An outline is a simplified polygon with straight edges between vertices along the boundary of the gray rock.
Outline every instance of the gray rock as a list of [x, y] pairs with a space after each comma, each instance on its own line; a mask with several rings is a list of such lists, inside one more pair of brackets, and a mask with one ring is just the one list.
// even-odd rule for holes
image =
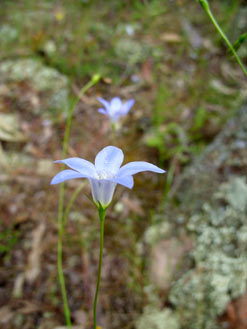
[[174, 285], [171, 290], [169, 298], [173, 304], [185, 328], [198, 329], [207, 329], [219, 328], [217, 317], [224, 313], [229, 303], [234, 299], [243, 295], [246, 290], [247, 268], [246, 254], [247, 250], [247, 182], [245, 177], [247, 161], [247, 150], [246, 146], [247, 136], [247, 111], [244, 107], [227, 125], [211, 145], [185, 171], [173, 192], [173, 198], [175, 197], [179, 203], [179, 207], [173, 207], [172, 198], [164, 213], [167, 219], [172, 212], [173, 216], [179, 218], [183, 215], [184, 219], [183, 229], [194, 239], [194, 247], [190, 255], [194, 262], [194, 266], [187, 270]]
[[2, 45], [6, 45], [12, 42], [18, 41], [17, 40], [19, 36], [19, 33], [17, 29], [12, 26], [5, 24], [0, 27], [0, 42]]
[[238, 177], [244, 174], [247, 163], [247, 114], [246, 108], [242, 108], [233, 119], [229, 121], [225, 128], [214, 141], [184, 172], [176, 187], [173, 190], [171, 197], [175, 197], [180, 204], [179, 212], [182, 209], [187, 212], [191, 213], [201, 208], [206, 201], [212, 200], [212, 196], [218, 189], [220, 183], [227, 182], [230, 176]]
[[[0, 63], [0, 84], [8, 86], [11, 90], [11, 96], [13, 100], [21, 108], [25, 106], [25, 109], [42, 116], [44, 118], [56, 118], [60, 116], [66, 116], [69, 105], [69, 82], [68, 78], [61, 74], [56, 70], [46, 66], [37, 60], [31, 59], [19, 59], [15, 60], [7, 60]], [[25, 88], [20, 86], [25, 82]]]
[[177, 316], [173, 314], [171, 310], [167, 309], [160, 310], [160, 309], [148, 306], [149, 307], [146, 307], [142, 316], [137, 320], [136, 324], [136, 328], [139, 329], [179, 329], [180, 325]]

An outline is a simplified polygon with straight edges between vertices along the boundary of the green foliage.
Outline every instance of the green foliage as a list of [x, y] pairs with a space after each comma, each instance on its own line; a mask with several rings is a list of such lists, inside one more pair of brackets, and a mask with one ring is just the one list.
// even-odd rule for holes
[[165, 120], [165, 115], [167, 114], [166, 112], [170, 109], [167, 109], [167, 105], [166, 104], [170, 96], [170, 92], [168, 88], [164, 85], [166, 84], [161, 83], [158, 87], [157, 92], [156, 99], [153, 112], [153, 116], [152, 117], [154, 126], [158, 126], [159, 127]]
[[243, 33], [234, 43], [233, 46], [236, 51], [242, 46], [245, 41], [247, 37], [247, 32]]
[[[148, 146], [156, 148], [159, 153], [161, 161], [166, 161], [175, 158], [182, 164], [188, 163], [194, 155], [199, 154], [209, 140], [209, 138], [214, 138], [216, 133], [234, 111], [241, 106], [242, 98], [239, 92], [227, 87], [220, 81], [211, 79], [210, 75], [206, 75], [204, 78], [205, 81], [196, 79], [188, 85], [188, 96], [184, 101], [183, 107], [190, 108], [190, 117], [185, 121], [181, 120], [182, 113], [175, 106], [173, 102], [174, 96], [171, 91], [170, 87], [166, 86], [164, 81], [161, 82], [158, 88], [155, 101], [153, 106], [152, 117], [153, 126], [147, 134], [145, 141]], [[210, 103], [212, 107], [221, 109], [218, 111], [210, 110], [207, 108]], [[193, 102], [201, 104], [201, 106], [192, 110], [194, 106]], [[204, 63], [200, 63], [203, 69], [207, 69]], [[229, 109], [228, 113], [225, 109]]]
[[194, 122], [192, 129], [194, 131], [198, 131], [202, 128], [209, 116], [207, 112], [204, 107], [203, 109], [202, 107], [198, 109], [195, 115]]
[[0, 221], [0, 225], [1, 229], [0, 234], [0, 254], [3, 255], [8, 258], [10, 255], [10, 253], [14, 247], [17, 243], [19, 238], [19, 232], [12, 228], [5, 228], [3, 225], [1, 219]]
[[163, 196], [162, 202], [162, 206], [164, 206], [166, 201], [167, 201], [170, 190], [172, 186], [175, 172], [175, 166], [172, 162], [167, 172], [166, 184], [165, 185]]
[[[92, 75], [97, 71], [103, 76], [109, 76], [117, 83], [121, 77], [122, 70], [128, 68], [130, 72], [134, 72], [133, 64], [143, 62], [150, 52], [148, 44], [143, 44], [135, 37], [128, 34], [128, 25], [136, 32], [139, 25], [142, 30], [144, 22], [152, 21], [154, 17], [163, 14], [165, 10], [164, 1], [159, 0], [143, 2], [137, 1], [123, 4], [122, 2], [113, 0], [109, 1], [107, 7], [105, 2], [91, 1], [84, 2], [80, 1], [75, 2], [65, 1], [60, 6], [56, 6], [53, 1], [47, 1], [37, 4], [29, 0], [25, 0], [22, 6], [5, 3], [1, 11], [2, 27], [0, 31], [0, 39], [5, 46], [0, 57], [4, 58], [15, 55], [21, 47], [26, 56], [38, 55], [42, 57], [46, 64], [73, 78], [84, 78]], [[35, 18], [35, 24], [33, 24], [33, 13], [36, 11], [40, 12]], [[130, 11], [127, 22], [124, 12]], [[144, 30], [148, 31], [150, 27], [148, 23]], [[23, 16], [31, 18], [23, 21]], [[18, 37], [18, 43], [15, 42]]]
[[189, 154], [195, 151], [194, 147], [189, 145], [189, 141], [188, 136], [184, 128], [175, 122], [171, 122], [163, 127], [157, 128], [159, 129], [154, 128], [151, 134], [147, 138], [146, 142], [148, 146], [157, 148], [160, 154], [160, 158], [162, 161], [171, 159], [175, 156], [181, 163], [186, 163], [189, 159], [188, 154]]
[[144, 15], [148, 20], [150, 19], [151, 21], [152, 17], [153, 17], [164, 14], [167, 10], [165, 3], [165, 1], [159, 0], [145, 1], [141, 1], [137, 0], [135, 1], [134, 2], [134, 8], [136, 9], [134, 12], [135, 18], [137, 18], [141, 19]]

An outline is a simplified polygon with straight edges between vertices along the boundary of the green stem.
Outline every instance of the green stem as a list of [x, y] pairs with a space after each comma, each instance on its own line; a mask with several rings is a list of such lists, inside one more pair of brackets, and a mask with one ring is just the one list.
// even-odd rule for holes
[[[57, 261], [58, 269], [59, 281], [60, 283], [62, 296], [64, 309], [64, 313], [66, 321], [66, 323], [69, 329], [71, 329], [71, 325], [70, 310], [69, 308], [67, 296], [65, 282], [62, 265], [62, 243], [64, 230], [64, 226], [60, 223], [59, 227], [58, 244], [58, 254]], [[63, 191], [64, 193], [64, 188]]]
[[116, 123], [111, 123], [112, 135], [112, 140], [114, 141], [116, 137]]
[[[64, 183], [61, 183], [59, 189], [59, 194], [58, 217], [58, 232], [59, 230], [58, 239], [57, 257], [58, 267], [58, 272], [59, 280], [61, 288], [66, 324], [69, 329], [71, 329], [71, 324], [70, 313], [67, 296], [64, 276], [62, 266], [62, 244], [64, 229], [64, 217], [63, 213], [64, 207]], [[64, 137], [63, 144], [62, 158], [65, 158], [67, 154], [68, 144], [70, 134], [70, 130], [73, 116], [75, 109], [82, 95], [90, 88], [97, 83], [100, 79], [100, 75], [94, 75], [90, 81], [81, 89], [78, 95], [75, 99], [69, 111], [67, 119], [65, 133]], [[61, 168], [64, 169], [64, 164]]]
[[205, 11], [208, 15], [211, 21], [223, 39], [231, 51], [233, 55], [237, 61], [245, 75], [247, 76], [247, 71], [244, 65], [238, 55], [228, 38], [223, 31], [216, 20], [210, 8], [209, 4], [207, 0], [199, 0], [200, 3]]
[[94, 322], [94, 329], [96, 329], [97, 328], [96, 317], [97, 302], [99, 289], [100, 287], [101, 274], [102, 262], [103, 254], [104, 236], [104, 223], [105, 219], [106, 209], [100, 206], [99, 205], [98, 210], [100, 221], [100, 247], [99, 262], [98, 269], [97, 282], [94, 300], [93, 312]]

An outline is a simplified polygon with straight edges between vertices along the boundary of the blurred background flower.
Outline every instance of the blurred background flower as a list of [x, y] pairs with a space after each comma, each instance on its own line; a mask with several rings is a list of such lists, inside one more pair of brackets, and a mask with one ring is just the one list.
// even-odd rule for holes
[[109, 117], [110, 121], [115, 124], [116, 123], [117, 123], [120, 118], [128, 114], [128, 113], [133, 105], [134, 105], [135, 101], [134, 99], [129, 100], [123, 103], [119, 97], [115, 97], [109, 102], [99, 97], [98, 100], [104, 105], [104, 109], [102, 108], [99, 109], [98, 112], [103, 114]]

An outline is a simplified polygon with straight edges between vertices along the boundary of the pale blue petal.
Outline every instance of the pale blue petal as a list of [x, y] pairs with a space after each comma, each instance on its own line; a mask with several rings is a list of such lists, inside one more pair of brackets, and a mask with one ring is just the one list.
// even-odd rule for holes
[[143, 161], [134, 161], [136, 162], [131, 162], [127, 164], [120, 168], [120, 169], [117, 176], [119, 177], [130, 176], [131, 176], [137, 173], [145, 171], [150, 171], [158, 173], [164, 173], [166, 172], [162, 169], [150, 163]]
[[50, 184], [57, 184], [63, 182], [67, 180], [78, 178], [86, 178], [88, 177], [84, 175], [77, 172], [73, 170], [64, 170], [60, 172], [51, 180]]
[[101, 108], [97, 110], [99, 111], [98, 112], [105, 115], [108, 115], [108, 113], [105, 109]]
[[104, 99], [100, 97], [96, 98], [98, 99], [98, 101], [102, 103], [106, 109], [108, 111], [110, 107], [110, 103]]
[[121, 116], [120, 112], [115, 112], [117, 113], [114, 113], [110, 115], [110, 119], [112, 123], [117, 123], [119, 119]]
[[134, 105], [135, 101], [134, 99], [130, 99], [132, 100], [128, 100], [123, 106], [122, 114], [125, 115], [129, 112], [132, 106]]
[[96, 203], [100, 202], [100, 204], [104, 207], [108, 206], [112, 200], [114, 192], [116, 185], [117, 184], [113, 181], [101, 179], [103, 180], [95, 179], [89, 179], [91, 186], [92, 193], [93, 199], [95, 202]]
[[122, 102], [120, 98], [119, 97], [115, 97], [111, 100], [110, 105], [110, 110], [109, 110], [111, 114], [115, 114], [114, 113], [119, 111], [120, 110], [122, 106]]
[[109, 173], [113, 175], [117, 174], [118, 171], [123, 161], [124, 157], [122, 150], [114, 146], [107, 146], [98, 153], [95, 159], [95, 167], [97, 172], [105, 172]]
[[65, 160], [58, 160], [54, 162], [57, 163], [63, 163], [65, 164], [72, 169], [76, 170], [77, 171], [82, 174], [92, 178], [96, 176], [96, 171], [94, 165], [90, 162], [86, 160], [76, 157], [72, 157], [74, 158], [63, 159]]
[[123, 177], [119, 177], [111, 179], [111, 181], [116, 182], [116, 183], [124, 186], [130, 189], [132, 189], [133, 185], [134, 185], [134, 181], [132, 176], [125, 176]]

